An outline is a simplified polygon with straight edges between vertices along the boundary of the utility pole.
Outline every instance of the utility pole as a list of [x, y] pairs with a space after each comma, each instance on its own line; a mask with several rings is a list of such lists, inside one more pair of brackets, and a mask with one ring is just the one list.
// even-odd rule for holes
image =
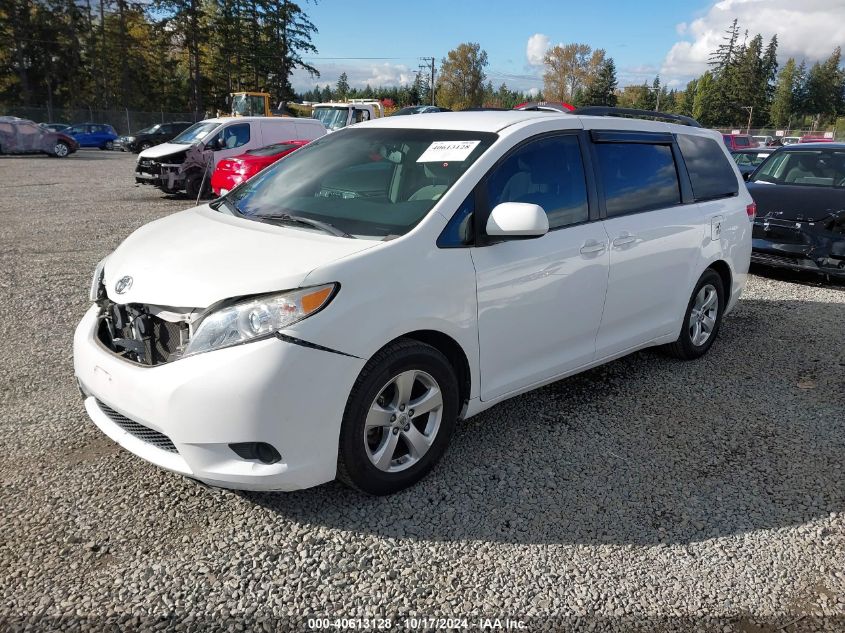
[[431, 106], [435, 105], [435, 57], [421, 57], [420, 60], [426, 62], [425, 66], [420, 64], [420, 68], [430, 70], [430, 96]]
[[752, 121], [753, 107], [754, 106], [743, 106], [743, 109], [748, 110], [749, 114], [747, 122], [746, 133], [747, 135], [750, 134], [750, 126]]

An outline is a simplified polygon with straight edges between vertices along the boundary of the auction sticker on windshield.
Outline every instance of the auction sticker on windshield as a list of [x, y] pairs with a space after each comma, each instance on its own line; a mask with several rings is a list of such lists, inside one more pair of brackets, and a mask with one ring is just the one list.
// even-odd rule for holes
[[463, 161], [468, 157], [480, 142], [480, 140], [470, 140], [468, 141], [435, 141], [423, 152], [416, 162], [440, 162]]

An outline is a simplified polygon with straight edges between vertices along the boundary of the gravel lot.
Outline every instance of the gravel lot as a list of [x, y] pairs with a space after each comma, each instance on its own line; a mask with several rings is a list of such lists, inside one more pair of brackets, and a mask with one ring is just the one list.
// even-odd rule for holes
[[753, 276], [739, 308], [726, 320], [714, 349], [703, 360], [683, 364], [646, 351], [512, 400], [461, 425], [442, 464], [419, 486], [390, 498], [368, 499], [335, 483], [293, 494], [248, 494], [209, 489], [155, 468], [114, 445], [86, 418], [72, 375], [71, 333], [87, 306], [87, 289], [94, 264], [139, 225], [191, 205], [132, 183], [133, 156], [94, 150], [64, 159], [0, 157], [0, 509], [0, 628], [131, 630], [173, 627], [196, 630], [264, 624], [264, 630], [306, 629], [304, 615], [393, 617], [395, 629], [411, 625], [401, 620], [412, 615], [477, 617], [521, 619], [528, 629], [765, 632], [845, 629], [845, 284], [821, 285], [808, 277]]

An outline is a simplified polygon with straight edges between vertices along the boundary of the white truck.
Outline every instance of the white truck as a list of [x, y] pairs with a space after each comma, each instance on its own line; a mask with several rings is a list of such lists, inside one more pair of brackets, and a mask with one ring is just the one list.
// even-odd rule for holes
[[328, 131], [334, 131], [364, 121], [385, 117], [383, 105], [378, 101], [363, 99], [352, 99], [346, 102], [334, 102], [318, 103], [313, 105], [312, 117], [320, 121]]

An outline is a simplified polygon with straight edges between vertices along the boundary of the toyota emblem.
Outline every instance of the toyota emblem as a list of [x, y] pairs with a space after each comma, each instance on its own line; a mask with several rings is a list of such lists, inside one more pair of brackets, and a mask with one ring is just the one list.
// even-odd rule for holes
[[130, 276], [125, 276], [118, 280], [115, 286], [115, 290], [117, 294], [123, 294], [131, 288], [133, 283], [133, 278]]

